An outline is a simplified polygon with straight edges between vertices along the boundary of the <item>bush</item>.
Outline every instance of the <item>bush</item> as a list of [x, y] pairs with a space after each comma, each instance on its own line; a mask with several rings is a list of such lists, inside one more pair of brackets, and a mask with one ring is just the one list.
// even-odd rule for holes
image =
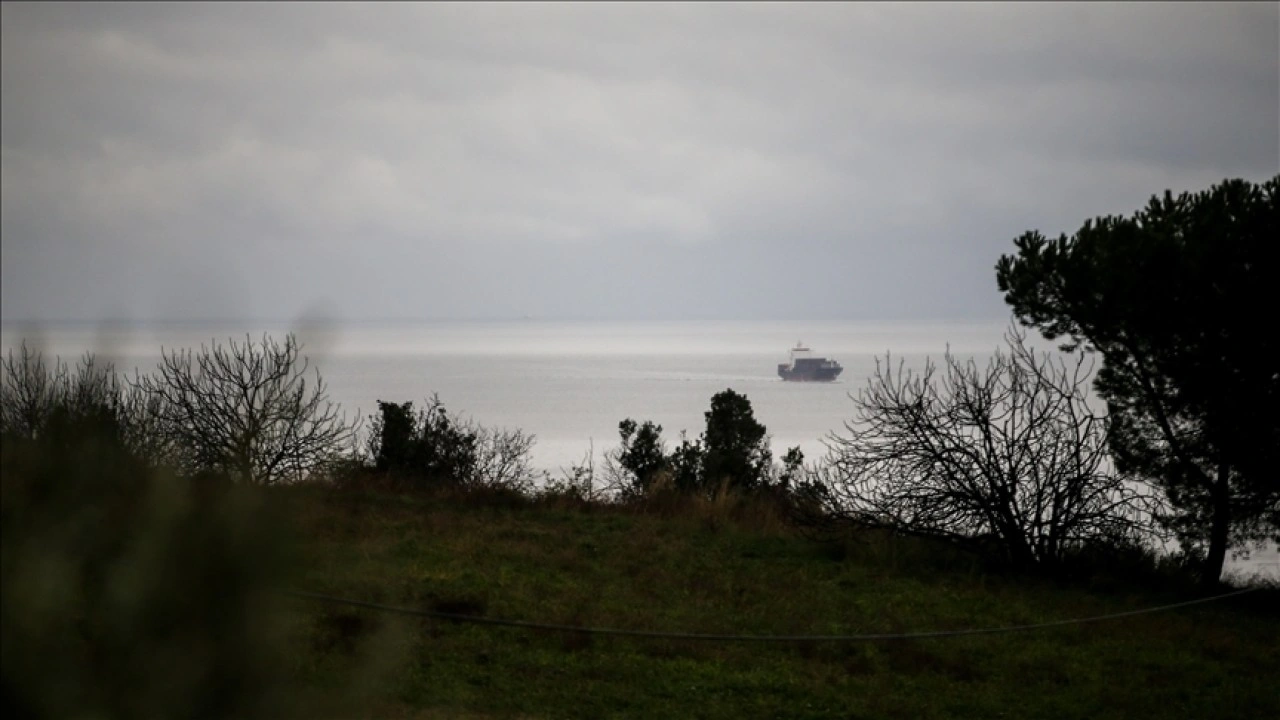
[[377, 471], [410, 479], [417, 484], [464, 484], [475, 473], [477, 436], [467, 428], [453, 423], [438, 398], [433, 398], [425, 409], [415, 414], [412, 402], [393, 403], [378, 400], [379, 414], [372, 424], [368, 451]]
[[593, 447], [585, 455], [582, 461], [562, 470], [559, 478], [547, 477], [543, 487], [538, 494], [538, 499], [547, 504], [584, 509], [602, 506], [610, 500], [607, 488], [598, 486], [596, 477]]
[[666, 456], [664, 444], [661, 438], [662, 426], [648, 421], [638, 424], [628, 417], [619, 423], [619, 431], [621, 444], [617, 452], [616, 462], [618, 466], [630, 473], [630, 481], [626, 485], [627, 491], [633, 494], [645, 494], [657, 474], [670, 468], [670, 462]]
[[85, 355], [73, 372], [60, 358], [55, 358], [51, 364], [47, 364], [42, 353], [31, 350], [23, 343], [16, 358], [12, 350], [0, 362], [0, 431], [7, 436], [32, 440], [44, 437], [55, 424], [64, 430], [69, 425], [97, 425], [119, 436], [123, 435], [125, 394], [113, 368], [99, 366], [92, 355]]
[[624, 498], [642, 497], [653, 491], [655, 483], [662, 482], [664, 491], [713, 497], [726, 490], [749, 493], [776, 485], [788, 487], [802, 476], [803, 455], [798, 448], [790, 448], [784, 457], [781, 469], [774, 467], [766, 428], [755, 419], [749, 398], [728, 388], [711, 397], [711, 408], [704, 414], [706, 426], [699, 439], [691, 440], [682, 431], [679, 445], [668, 454], [661, 437], [662, 427], [648, 421], [639, 423], [629, 418], [619, 424], [621, 446], [606, 456], [605, 474]]
[[446, 488], [470, 490], [507, 490], [524, 493], [532, 489], [536, 475], [531, 465], [531, 452], [536, 438], [519, 430], [504, 430], [479, 426], [469, 421], [452, 418], [437, 397], [433, 396], [425, 408], [414, 413], [413, 402], [393, 403], [378, 400], [379, 416], [372, 421], [365, 454], [376, 472], [412, 489]]
[[10, 350], [0, 362], [3, 371], [0, 375], [0, 433], [6, 436], [33, 439], [39, 436], [57, 408], [68, 406], [69, 374], [65, 364], [56, 358], [52, 366], [46, 364], [41, 352], [29, 350], [24, 341], [17, 356]]

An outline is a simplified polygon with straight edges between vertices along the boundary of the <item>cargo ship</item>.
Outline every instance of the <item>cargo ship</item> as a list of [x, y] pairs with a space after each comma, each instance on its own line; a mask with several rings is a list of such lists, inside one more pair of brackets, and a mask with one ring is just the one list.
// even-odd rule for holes
[[790, 363], [779, 363], [778, 368], [778, 375], [785, 381], [801, 381], [824, 382], [834, 381], [839, 376], [843, 369], [837, 361], [809, 355], [811, 350], [798, 341], [796, 347], [790, 350]]

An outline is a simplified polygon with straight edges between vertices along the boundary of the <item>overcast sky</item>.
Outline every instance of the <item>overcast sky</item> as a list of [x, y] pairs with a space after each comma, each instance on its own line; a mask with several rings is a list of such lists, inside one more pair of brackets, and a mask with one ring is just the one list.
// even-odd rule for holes
[[1089, 216], [1132, 212], [1158, 191], [1201, 190], [1229, 176], [1261, 181], [1280, 172], [1280, 4], [986, 4], [351, 4], [4, 4], [2, 11], [2, 314], [4, 319], [292, 318], [306, 312], [346, 318], [886, 319], [998, 319], [1008, 316], [995, 286], [993, 265], [1022, 231], [1073, 232]]

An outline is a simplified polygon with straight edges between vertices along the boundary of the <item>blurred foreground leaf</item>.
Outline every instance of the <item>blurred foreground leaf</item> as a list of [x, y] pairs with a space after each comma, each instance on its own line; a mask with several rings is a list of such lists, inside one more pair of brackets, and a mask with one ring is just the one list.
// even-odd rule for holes
[[56, 423], [38, 438], [3, 437], [0, 489], [3, 708], [24, 717], [278, 717], [282, 707], [281, 601], [275, 590], [287, 581], [283, 526], [262, 490], [234, 486], [217, 477], [181, 478], [130, 455], [110, 424], [74, 419]]

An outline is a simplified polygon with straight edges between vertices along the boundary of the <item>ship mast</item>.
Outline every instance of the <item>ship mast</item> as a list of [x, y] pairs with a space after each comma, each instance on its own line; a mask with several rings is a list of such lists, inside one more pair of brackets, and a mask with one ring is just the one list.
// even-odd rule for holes
[[790, 357], [792, 365], [794, 366], [796, 354], [800, 352], [807, 352], [809, 349], [803, 345], [802, 340], [797, 340], [796, 346], [790, 351]]

